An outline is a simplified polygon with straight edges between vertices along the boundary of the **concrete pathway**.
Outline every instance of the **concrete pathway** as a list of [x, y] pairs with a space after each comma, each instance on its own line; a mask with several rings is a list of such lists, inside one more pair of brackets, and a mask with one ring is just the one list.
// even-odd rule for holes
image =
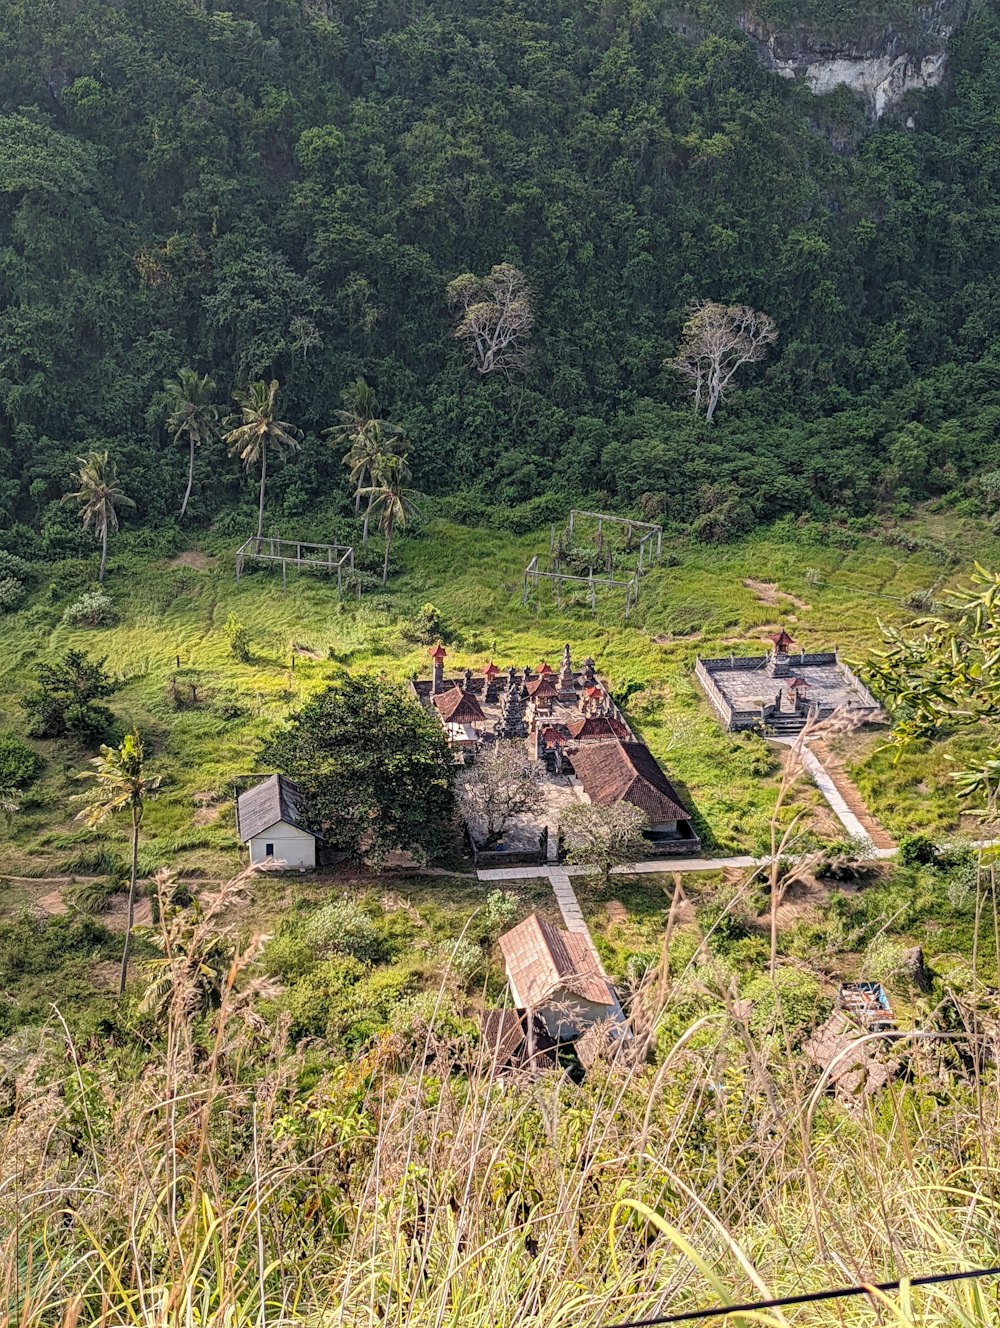
[[546, 872], [565, 924], [568, 931], [583, 934], [590, 940], [589, 933], [567, 870], [560, 866], [548, 868]]
[[[806, 743], [802, 743], [798, 748], [803, 767], [811, 776], [820, 792], [829, 805], [834, 814], [844, 827], [850, 838], [871, 841], [871, 835], [858, 817], [850, 808], [818, 756], [810, 749]], [[776, 739], [791, 748], [796, 745], [797, 740]]]

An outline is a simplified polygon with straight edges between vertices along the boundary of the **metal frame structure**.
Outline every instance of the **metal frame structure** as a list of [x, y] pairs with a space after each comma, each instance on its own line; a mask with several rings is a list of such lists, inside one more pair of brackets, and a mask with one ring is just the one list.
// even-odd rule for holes
[[[252, 561], [281, 563], [283, 591], [287, 584], [287, 570], [290, 563], [298, 569], [306, 568], [336, 573], [338, 596], [342, 597], [345, 571], [354, 574], [354, 546], [312, 543], [267, 536], [249, 538], [237, 551], [235, 557], [236, 581], [240, 582], [245, 562]], [[360, 598], [360, 583], [357, 592]]]
[[[647, 532], [640, 537], [639, 548], [639, 571], [642, 572], [662, 556], [662, 527], [658, 524], [639, 521], [631, 518], [619, 517], [611, 514], [594, 512], [578, 509], [571, 509], [566, 533], [571, 544], [572, 542], [575, 521], [580, 518], [597, 522], [595, 548], [598, 553], [602, 552], [604, 525], [625, 527], [625, 538], [630, 539], [634, 530]], [[654, 538], [656, 543], [655, 555], [652, 550]]]

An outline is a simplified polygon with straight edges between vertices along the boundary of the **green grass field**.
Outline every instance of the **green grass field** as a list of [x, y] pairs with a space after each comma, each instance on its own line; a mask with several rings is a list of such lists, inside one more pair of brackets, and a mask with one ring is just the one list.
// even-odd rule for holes
[[[904, 531], [909, 550], [878, 537], [785, 524], [725, 547], [664, 544], [664, 561], [643, 580], [638, 607], [625, 623], [621, 592], [604, 592], [592, 614], [584, 592], [560, 609], [547, 588], [524, 607], [520, 574], [531, 555], [547, 549], [547, 532], [520, 538], [431, 519], [418, 535], [398, 541], [399, 570], [387, 589], [340, 605], [332, 582], [311, 574], [290, 574], [284, 593], [279, 572], [256, 571], [235, 582], [231, 558], [211, 537], [173, 558], [153, 560], [119, 540], [106, 584], [120, 611], [120, 624], [107, 630], [68, 629], [60, 620], [92, 569], [77, 562], [50, 567], [51, 583], [22, 610], [0, 620], [0, 724], [24, 732], [18, 697], [31, 682], [34, 665], [74, 645], [106, 661], [125, 683], [110, 703], [119, 717], [142, 730], [163, 785], [144, 826], [143, 866], [167, 865], [205, 877], [227, 875], [238, 863], [232, 806], [233, 777], [254, 770], [260, 737], [338, 669], [369, 670], [400, 680], [429, 668], [418, 619], [424, 604], [436, 606], [449, 644], [449, 667], [556, 662], [566, 640], [578, 660], [591, 653], [647, 742], [691, 801], [707, 847], [720, 853], [761, 847], [776, 786], [761, 744], [722, 733], [691, 675], [695, 657], [759, 644], [781, 623], [805, 649], [835, 645], [855, 661], [879, 641], [879, 620], [902, 623], [913, 616], [908, 599], [952, 581], [973, 557], [996, 563], [1000, 546], [983, 525], [929, 513]], [[10, 827], [5, 870], [11, 877], [101, 874], [101, 851], [124, 845], [124, 826], [90, 832], [74, 822], [75, 778], [87, 755], [64, 744], [39, 743], [48, 767]], [[957, 827], [960, 810], [950, 788], [949, 741], [909, 753], [897, 764], [878, 730], [854, 739], [846, 757], [875, 815], [897, 834], [913, 828], [942, 833]], [[224, 629], [231, 613], [248, 626], [254, 642], [249, 665], [232, 659]]]

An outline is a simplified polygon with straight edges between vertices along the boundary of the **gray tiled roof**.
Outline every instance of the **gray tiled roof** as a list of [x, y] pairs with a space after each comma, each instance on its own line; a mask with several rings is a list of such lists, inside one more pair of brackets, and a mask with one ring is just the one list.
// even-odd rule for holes
[[237, 801], [237, 825], [241, 841], [246, 842], [282, 821], [311, 833], [301, 822], [302, 791], [293, 781], [282, 775], [275, 774], [241, 794]]

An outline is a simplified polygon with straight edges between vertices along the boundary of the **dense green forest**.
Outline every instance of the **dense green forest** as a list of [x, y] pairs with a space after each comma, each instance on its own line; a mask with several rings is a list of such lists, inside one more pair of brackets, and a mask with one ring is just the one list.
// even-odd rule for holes
[[[318, 501], [351, 504], [339, 452], [324, 435], [348, 382], [363, 374], [408, 438], [415, 486], [475, 520], [499, 504], [522, 529], [539, 523], [569, 496], [590, 495], [722, 538], [784, 513], [850, 514], [957, 490], [975, 469], [1000, 464], [1000, 307], [996, 299], [1000, 230], [1000, 16], [980, 3], [954, 40], [948, 84], [873, 126], [848, 90], [822, 98], [763, 69], [751, 44], [720, 11], [679, 21], [653, 0], [228, 0], [225, 11], [208, 0], [6, 0], [0, 32], [0, 509], [3, 526], [33, 526], [50, 556], [86, 538], [58, 502], [81, 450], [108, 447], [138, 508], [124, 520], [153, 526], [177, 519], [186, 458], [165, 434], [163, 380], [184, 365], [214, 376], [222, 396], [260, 376], [281, 380], [281, 414], [304, 431], [302, 452], [275, 465], [269, 521], [302, 527]], [[690, 302], [701, 298], [747, 303], [773, 317], [780, 339], [708, 426], [694, 418], [683, 381], [669, 367]], [[533, 289], [535, 322], [524, 372], [479, 377], [454, 338], [445, 287], [461, 272], [484, 274], [501, 261], [519, 265]], [[200, 524], [233, 507], [232, 534], [247, 527], [252, 491], [218, 442], [201, 454], [188, 518]]]

